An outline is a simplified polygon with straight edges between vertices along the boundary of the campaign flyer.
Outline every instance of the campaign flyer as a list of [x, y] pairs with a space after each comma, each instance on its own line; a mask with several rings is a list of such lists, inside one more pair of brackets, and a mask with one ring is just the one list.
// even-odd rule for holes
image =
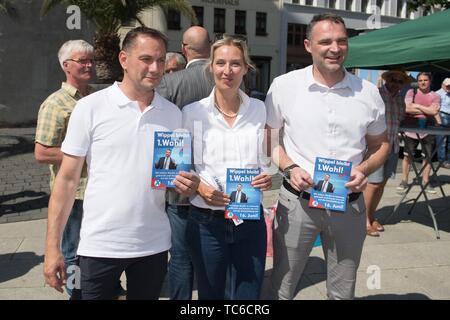
[[309, 207], [345, 212], [346, 210], [348, 189], [344, 185], [349, 181], [351, 172], [352, 162], [346, 161], [317, 157], [315, 162], [314, 175], [314, 185], [311, 189], [311, 196], [309, 202]]
[[230, 195], [231, 200], [225, 211], [225, 216], [230, 219], [236, 217], [243, 220], [259, 220], [260, 218], [261, 193], [260, 189], [254, 188], [251, 184], [253, 178], [260, 174], [260, 169], [247, 169], [227, 168], [226, 187], [226, 194]]
[[189, 132], [181, 131], [168, 132], [156, 131], [154, 134], [154, 141], [153, 160], [152, 169], [151, 188], [162, 189], [174, 187], [173, 181], [180, 171], [190, 171], [192, 166], [191, 141], [192, 142], [191, 134]]

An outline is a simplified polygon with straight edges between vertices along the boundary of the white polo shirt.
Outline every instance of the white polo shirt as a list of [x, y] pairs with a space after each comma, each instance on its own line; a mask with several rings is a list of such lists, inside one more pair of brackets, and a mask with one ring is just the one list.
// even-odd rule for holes
[[311, 65], [303, 69], [290, 72], [275, 79], [270, 88], [265, 102], [267, 111], [267, 124], [274, 129], [284, 128], [283, 141], [287, 155], [297, 164], [303, 168], [312, 176], [314, 171], [315, 157], [322, 157], [350, 161], [356, 166], [361, 163], [365, 154], [367, 145], [365, 135], [380, 135], [386, 130], [385, 115], [385, 106], [376, 86], [366, 80], [362, 80], [346, 71], [344, 79], [331, 88], [316, 82], [313, 76]]
[[[188, 105], [183, 108], [183, 127], [191, 132], [194, 140], [193, 146], [195, 170], [199, 175], [202, 181], [220, 191], [226, 192], [226, 174], [227, 168], [246, 168], [251, 169], [260, 168], [264, 171], [262, 151], [266, 113], [265, 107], [262, 101], [248, 97], [243, 91], [239, 91], [242, 101], [235, 123], [231, 129], [223, 116], [214, 106], [214, 88], [210, 96], [199, 101]], [[224, 207], [209, 206], [200, 195], [196, 194], [190, 200], [192, 204], [198, 207], [219, 210], [223, 211]]]
[[171, 230], [165, 210], [165, 191], [152, 189], [151, 182], [154, 136], [154, 131], [172, 131], [181, 127], [181, 113], [177, 107], [156, 93], [152, 102], [142, 113], [139, 108], [138, 103], [129, 99], [116, 84], [79, 100], [71, 116], [66, 137], [62, 145], [62, 151], [67, 154], [77, 156], [86, 156], [89, 177], [84, 200], [84, 209], [78, 254], [84, 256], [114, 258], [131, 258], [152, 255], [169, 249], [171, 245]]

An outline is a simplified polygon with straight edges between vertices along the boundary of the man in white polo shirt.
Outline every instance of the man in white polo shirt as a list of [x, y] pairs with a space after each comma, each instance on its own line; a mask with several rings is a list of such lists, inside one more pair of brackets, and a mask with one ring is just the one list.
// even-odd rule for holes
[[[86, 158], [89, 179], [85, 194], [84, 208], [79, 247], [82, 299], [112, 299], [114, 287], [124, 270], [127, 275], [127, 299], [157, 299], [167, 270], [167, 253], [170, 246], [170, 226], [164, 209], [165, 191], [152, 189], [150, 185], [152, 172], [154, 131], [171, 131], [181, 128], [181, 113], [177, 107], [157, 94], [154, 89], [159, 83], [164, 71], [167, 40], [163, 34], [156, 30], [144, 27], [139, 27], [130, 31], [125, 37], [119, 57], [124, 73], [123, 81], [80, 100], [73, 111], [62, 147], [64, 158], [50, 198], [44, 272], [47, 283], [59, 291], [65, 281], [64, 264], [60, 249], [61, 235], [71, 207], [83, 164]], [[175, 178], [176, 191], [186, 195], [194, 194], [200, 180], [193, 174], [182, 172]]]
[[[315, 15], [307, 29], [306, 50], [312, 54], [313, 65], [278, 77], [273, 81], [266, 100], [268, 129], [282, 129], [282, 143], [273, 149], [273, 158], [283, 173], [285, 179], [281, 188], [273, 236], [274, 259], [273, 270], [268, 284], [265, 298], [280, 299], [292, 299], [317, 235], [320, 234], [327, 266], [327, 293], [329, 299], [352, 299], [354, 295], [356, 275], [366, 234], [364, 201], [361, 194], [367, 183], [367, 176], [383, 164], [388, 155], [389, 145], [387, 141], [383, 102], [375, 86], [349, 73], [342, 67], [348, 51], [347, 32], [342, 18], [334, 14]], [[313, 185], [314, 164], [317, 156], [353, 162], [350, 180], [346, 185], [350, 192], [346, 212], [336, 212], [323, 209], [308, 208], [309, 190]]]

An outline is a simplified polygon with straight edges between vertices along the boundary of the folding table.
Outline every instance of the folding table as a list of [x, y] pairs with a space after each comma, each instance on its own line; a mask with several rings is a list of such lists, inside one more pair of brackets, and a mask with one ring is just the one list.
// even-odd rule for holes
[[[402, 125], [399, 129], [401, 140], [405, 141], [405, 132], [415, 133], [420, 143], [423, 155], [430, 165], [432, 170], [430, 178], [434, 177], [437, 182], [440, 182], [437, 173], [441, 166], [440, 162], [435, 168], [432, 162], [432, 158], [437, 152], [439, 146], [436, 142], [431, 154], [428, 153], [419, 134], [438, 135], [450, 135], [450, 128], [435, 126], [428, 126], [425, 128], [420, 128], [416, 126], [406, 126]], [[436, 219], [436, 215], [431, 206], [425, 190], [429, 182], [424, 185], [420, 176], [424, 169], [424, 167], [418, 170], [414, 161], [414, 150], [411, 150], [408, 145], [404, 142], [405, 151], [410, 157], [412, 167], [421, 190], [416, 198], [405, 201], [405, 202], [413, 201], [413, 204], [407, 213], [410, 215], [421, 195], [424, 196], [429, 215], [432, 219], [437, 239], [440, 239], [439, 231]], [[389, 219], [390, 217], [396, 213], [413, 186], [411, 183], [403, 194], [400, 200], [396, 205], [390, 215], [385, 220], [385, 224]], [[438, 183], [440, 191], [445, 199], [447, 199], [441, 183]], [[445, 139], [441, 142], [444, 143]]]

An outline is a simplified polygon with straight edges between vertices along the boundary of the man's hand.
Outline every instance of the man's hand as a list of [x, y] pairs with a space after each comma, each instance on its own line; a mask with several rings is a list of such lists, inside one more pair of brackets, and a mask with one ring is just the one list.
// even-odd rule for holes
[[230, 197], [226, 194], [217, 190], [214, 188], [202, 182], [200, 182], [200, 184], [198, 188], [198, 192], [208, 205], [215, 206], [225, 206], [229, 204], [230, 202]]
[[176, 177], [174, 181], [175, 188], [176, 192], [177, 192], [185, 196], [190, 196], [194, 194], [196, 192], [200, 182], [200, 178], [194, 173], [181, 171]]
[[252, 183], [251, 183], [253, 187], [261, 189], [262, 191], [266, 191], [270, 189], [272, 185], [272, 177], [266, 173], [261, 173], [253, 179]]
[[353, 169], [350, 175], [350, 181], [344, 185], [346, 186], [344, 187], [350, 188], [352, 192], [362, 192], [364, 191], [366, 187], [368, 182], [368, 178], [360, 171], [357, 169]]
[[44, 275], [46, 283], [53, 288], [63, 294], [62, 286], [65, 285], [67, 278], [64, 261], [61, 251], [57, 250], [46, 250], [44, 264]]
[[309, 188], [313, 186], [313, 180], [309, 174], [308, 172], [307, 172], [303, 169], [299, 167], [296, 167], [291, 170], [290, 179], [290, 183], [292, 187], [296, 190], [300, 192]]

